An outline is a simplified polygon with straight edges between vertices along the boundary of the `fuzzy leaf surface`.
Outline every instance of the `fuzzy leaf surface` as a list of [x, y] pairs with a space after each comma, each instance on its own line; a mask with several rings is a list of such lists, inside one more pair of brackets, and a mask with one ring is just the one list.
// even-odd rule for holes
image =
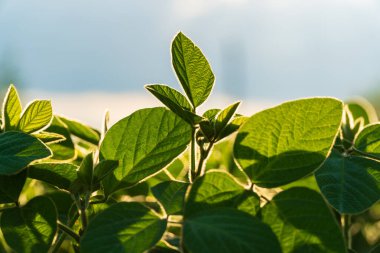
[[345, 253], [346, 251], [343, 237], [337, 222], [321, 195], [314, 191], [307, 188], [296, 187], [279, 193], [267, 204], [262, 208], [262, 220], [270, 226], [279, 240], [282, 248], [283, 253], [299, 253], [303, 252], [316, 253], [324, 252], [325, 253]]
[[343, 105], [341, 101], [330, 98], [311, 98], [297, 100], [285, 103], [258, 113], [249, 118], [239, 130], [234, 146], [234, 155], [236, 160], [240, 166], [248, 175], [252, 182], [262, 187], [271, 188], [287, 184], [303, 177], [311, 173], [320, 167], [329, 154], [340, 127], [342, 119]]
[[206, 58], [201, 51], [190, 39], [180, 32], [174, 39], [172, 43], [171, 54], [172, 52], [172, 64], [179, 80], [187, 96], [194, 107], [201, 105], [208, 97], [212, 89], [215, 78], [211, 68]]
[[122, 253], [126, 252], [133, 253], [140, 253], [150, 249], [160, 240], [166, 228], [166, 220], [159, 217], [148, 208], [139, 203], [129, 202], [121, 202], [113, 205], [96, 215], [90, 223], [81, 240], [81, 253], [101, 253], [105, 252]]
[[361, 213], [370, 207], [375, 203], [380, 200], [380, 163], [371, 159], [353, 156], [351, 157], [346, 157], [337, 152], [333, 152], [324, 164], [315, 174], [318, 185], [322, 193], [330, 204], [340, 213], [351, 214]]
[[32, 162], [38, 160], [51, 156], [51, 150], [46, 146], [38, 139], [30, 135], [20, 132], [11, 131], [0, 134], [0, 175], [10, 175], [15, 174], [19, 172]]
[[100, 150], [102, 159], [119, 161], [119, 166], [108, 176], [103, 180], [103, 185], [106, 193], [110, 193], [116, 190], [120, 187], [131, 186], [161, 170], [185, 150], [191, 139], [191, 126], [175, 114], [165, 108], [159, 107], [157, 108], [149, 108], [140, 110], [121, 120], [111, 127], [107, 133], [102, 143]]

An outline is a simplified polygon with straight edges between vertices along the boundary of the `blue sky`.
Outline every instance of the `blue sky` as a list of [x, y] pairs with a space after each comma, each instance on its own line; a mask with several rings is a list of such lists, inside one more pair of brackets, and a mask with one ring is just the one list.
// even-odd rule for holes
[[22, 87], [34, 90], [74, 92], [78, 91], [144, 92], [143, 85], [149, 83], [165, 83], [179, 88], [170, 64], [169, 46], [173, 37], [180, 29], [189, 36], [201, 47], [213, 67], [217, 82], [214, 92], [242, 98], [283, 100], [315, 95], [345, 98], [369, 91], [380, 84], [380, 2], [373, 0], [229, 0], [162, 0], [158, 1], [126, 0], [103, 1], [97, 0], [75, 0], [58, 1], [36, 0], [0, 0], [0, 68], [14, 70]]

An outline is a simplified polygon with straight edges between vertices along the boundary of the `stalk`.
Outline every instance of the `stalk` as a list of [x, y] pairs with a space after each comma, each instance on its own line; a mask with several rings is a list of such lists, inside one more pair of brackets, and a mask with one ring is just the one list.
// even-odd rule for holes
[[[58, 237], [54, 244], [49, 251], [49, 253], [57, 253], [59, 250], [62, 244], [66, 238], [67, 234], [62, 232], [58, 234]], [[69, 221], [68, 226], [69, 228], [74, 225], [79, 216], [76, 214], [73, 218], [73, 219]]]
[[352, 239], [350, 231], [351, 223], [351, 215], [346, 214], [342, 214], [341, 219], [342, 228], [345, 241], [348, 249], [351, 249], [352, 247]]
[[189, 182], [192, 183], [195, 178], [196, 166], [196, 129], [197, 128], [193, 127], [192, 132], [191, 146], [190, 155], [190, 170], [188, 174], [189, 178]]
[[210, 143], [206, 150], [202, 150], [202, 147], [201, 150], [200, 158], [199, 160], [197, 169], [196, 174], [196, 178], [201, 176], [204, 175], [205, 171], [205, 163], [213, 146], [213, 144], [215, 143], [211, 142]]
[[72, 237], [78, 244], [80, 240], [80, 236], [74, 232], [71, 228], [65, 225], [59, 221], [57, 223], [59, 229], [71, 237]]

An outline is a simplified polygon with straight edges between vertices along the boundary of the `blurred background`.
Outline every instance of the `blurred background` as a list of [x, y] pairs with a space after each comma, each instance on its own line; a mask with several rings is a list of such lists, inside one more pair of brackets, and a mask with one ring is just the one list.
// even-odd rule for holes
[[[131, 0], [102, 1], [98, 0], [75, 0], [58, 1], [36, 0], [0, 0], [0, 83], [1, 97], [9, 83], [14, 83], [21, 93], [22, 102], [29, 101], [34, 98], [52, 99], [55, 112], [79, 119], [99, 128], [104, 111], [110, 109], [112, 123], [139, 108], [160, 105], [155, 99], [144, 90], [144, 84], [155, 83], [164, 83], [180, 89], [171, 67], [170, 44], [177, 31], [182, 31], [201, 47], [216, 74], [216, 83], [212, 97], [205, 106], [209, 108], [215, 106], [221, 107], [237, 99], [244, 101], [240, 112], [249, 115], [258, 110], [286, 100], [309, 96], [333, 96], [342, 99], [363, 96], [380, 107], [380, 1], [374, 0], [164, 0], [157, 1]], [[380, 240], [380, 206], [377, 205], [366, 213], [355, 218], [354, 230], [355, 234], [354, 243], [365, 251]]]
[[104, 1], [96, 0], [36, 1], [0, 0], [0, 87], [12, 82], [21, 90], [25, 100], [35, 97], [52, 98], [57, 112], [84, 119], [91, 124], [99, 124], [100, 117], [94, 118], [90, 110], [102, 113], [108, 107], [117, 119], [138, 108], [155, 105], [156, 101], [144, 90], [143, 85], [150, 83], [165, 83], [179, 88], [170, 63], [170, 43], [175, 34], [181, 30], [200, 46], [211, 63], [216, 76], [216, 85], [213, 92], [212, 105], [235, 99], [243, 99], [243, 111], [250, 115], [260, 107], [265, 107], [286, 100], [307, 96], [332, 96], [344, 99], [360, 95], [376, 101], [380, 78], [380, 2], [376, 0], [225, 0], [163, 0], [157, 1], [125, 0]]

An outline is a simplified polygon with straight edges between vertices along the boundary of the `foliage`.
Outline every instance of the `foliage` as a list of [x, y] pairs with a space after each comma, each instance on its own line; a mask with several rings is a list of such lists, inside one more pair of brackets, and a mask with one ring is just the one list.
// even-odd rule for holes
[[214, 85], [215, 78], [210, 65], [200, 49], [184, 33], [179, 33], [172, 42], [172, 64], [184, 93], [162, 84], [146, 85], [146, 89], [167, 107], [141, 109], [122, 119], [110, 128], [106, 116], [103, 130], [99, 131], [82, 123], [53, 114], [50, 101], [34, 100], [23, 112], [17, 90], [11, 84], [4, 99], [1, 118], [0, 149], [0, 251], [25, 253], [34, 252], [176, 252], [205, 253], [209, 252], [274, 253], [321, 252], [336, 253], [353, 252], [352, 236], [354, 227], [351, 222], [375, 205], [380, 198], [380, 124], [367, 107], [351, 102], [346, 104], [335, 98], [319, 97], [290, 101], [247, 117], [236, 113], [240, 102], [233, 103], [225, 108], [212, 108], [200, 114], [197, 109], [210, 95]]

